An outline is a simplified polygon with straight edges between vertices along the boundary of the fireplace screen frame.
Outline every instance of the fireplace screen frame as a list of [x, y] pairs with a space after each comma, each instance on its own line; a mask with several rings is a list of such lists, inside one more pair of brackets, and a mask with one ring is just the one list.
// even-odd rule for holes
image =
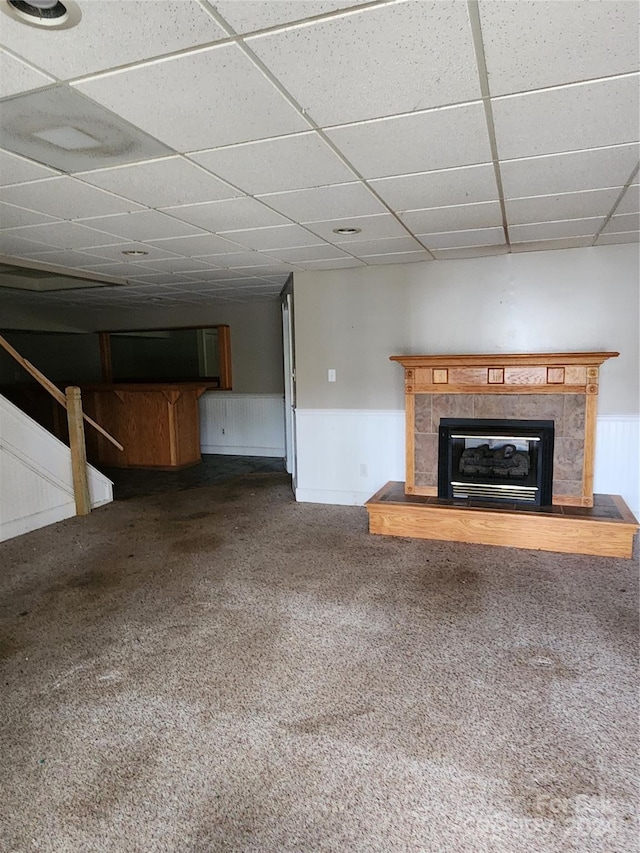
[[[532, 420], [457, 418], [441, 418], [438, 433], [438, 497], [444, 499], [484, 501], [539, 506], [547, 506], [552, 504], [554, 442], [554, 420]], [[521, 493], [527, 497], [518, 497], [519, 487], [515, 479], [488, 476], [483, 479], [483, 474], [465, 481], [472, 487], [467, 494], [460, 485], [460, 474], [454, 471], [454, 454], [456, 447], [460, 448], [460, 439], [454, 438], [456, 433], [464, 433], [465, 438], [485, 438], [489, 441], [504, 440], [505, 444], [518, 438], [527, 440], [535, 465], [535, 471], [527, 483], [528, 487]], [[473, 485], [480, 485], [480, 494], [474, 490]]]

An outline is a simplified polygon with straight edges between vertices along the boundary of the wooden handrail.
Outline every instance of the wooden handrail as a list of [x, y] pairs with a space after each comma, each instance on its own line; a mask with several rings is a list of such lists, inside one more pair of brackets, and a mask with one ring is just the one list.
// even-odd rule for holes
[[[17, 352], [1, 334], [0, 336], [0, 346], [6, 350], [27, 372], [53, 396], [60, 405], [67, 409], [67, 400], [64, 393], [37, 368]], [[88, 423], [122, 452], [124, 449], [123, 445], [112, 436], [102, 427], [91, 418], [83, 412], [82, 414], [84, 419]]]

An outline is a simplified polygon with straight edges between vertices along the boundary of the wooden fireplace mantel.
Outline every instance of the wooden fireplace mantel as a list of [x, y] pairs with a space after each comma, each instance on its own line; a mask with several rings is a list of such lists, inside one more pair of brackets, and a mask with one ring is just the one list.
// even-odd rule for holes
[[[406, 482], [389, 482], [366, 503], [370, 532], [375, 534], [535, 549], [560, 552], [631, 558], [638, 523], [619, 496], [597, 495], [594, 506], [593, 474], [599, 367], [606, 359], [618, 356], [617, 352], [568, 353], [443, 355], [402, 355], [390, 357], [405, 368], [406, 434]], [[553, 507], [534, 507], [487, 504], [474, 500], [456, 502], [437, 498], [438, 430], [442, 418], [553, 420], [555, 423]]]
[[556, 440], [554, 490], [555, 504], [593, 506], [593, 480], [599, 368], [605, 360], [619, 356], [618, 352], [567, 352], [560, 353], [395, 355], [389, 358], [403, 366], [405, 374], [406, 443], [406, 493], [425, 496], [437, 495], [436, 458], [438, 423], [440, 417], [469, 417], [510, 419], [547, 418], [556, 421]]
[[[407, 393], [425, 392], [433, 387], [440, 391], [446, 386], [446, 393], [597, 393], [599, 367], [607, 359], [618, 356], [619, 352], [582, 352], [578, 353], [415, 355], [390, 356], [390, 360], [400, 363], [405, 369], [405, 389]], [[597, 387], [588, 390], [589, 384]]]

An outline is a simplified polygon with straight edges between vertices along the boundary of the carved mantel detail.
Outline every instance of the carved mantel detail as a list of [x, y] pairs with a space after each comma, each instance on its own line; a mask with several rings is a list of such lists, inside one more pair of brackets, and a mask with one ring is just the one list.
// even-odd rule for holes
[[556, 427], [556, 443], [554, 457], [554, 504], [593, 506], [593, 479], [599, 367], [607, 359], [619, 356], [618, 352], [580, 352], [576, 353], [423, 355], [391, 356], [391, 360], [401, 364], [405, 371], [406, 437], [406, 494], [437, 495], [437, 434], [440, 417], [514, 418], [518, 419], [541, 418], [554, 420]]

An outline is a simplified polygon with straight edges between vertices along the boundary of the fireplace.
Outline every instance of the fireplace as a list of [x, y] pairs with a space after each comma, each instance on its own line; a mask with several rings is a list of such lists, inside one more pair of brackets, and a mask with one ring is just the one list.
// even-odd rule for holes
[[[553, 479], [551, 501], [540, 492], [541, 505], [593, 507], [593, 485], [597, 400], [600, 365], [609, 358], [617, 356], [615, 352], [570, 353], [421, 355], [392, 356], [390, 360], [399, 362], [405, 369], [406, 443], [405, 495], [437, 497], [439, 480], [438, 460], [439, 430], [442, 419], [485, 419], [527, 421], [535, 418], [554, 422], [554, 432], [552, 457]], [[507, 485], [514, 485], [517, 478], [509, 477]]]
[[405, 482], [390, 481], [367, 502], [370, 532], [374, 534], [592, 555], [632, 558], [638, 523], [619, 496], [593, 494], [596, 413], [600, 364], [619, 354], [614, 352], [574, 353], [419, 355], [391, 356], [405, 368]]
[[441, 418], [439, 426], [438, 457], [438, 497], [447, 499], [476, 500], [515, 504], [546, 506], [552, 504], [554, 422], [550, 420], [519, 420], [463, 418]]

